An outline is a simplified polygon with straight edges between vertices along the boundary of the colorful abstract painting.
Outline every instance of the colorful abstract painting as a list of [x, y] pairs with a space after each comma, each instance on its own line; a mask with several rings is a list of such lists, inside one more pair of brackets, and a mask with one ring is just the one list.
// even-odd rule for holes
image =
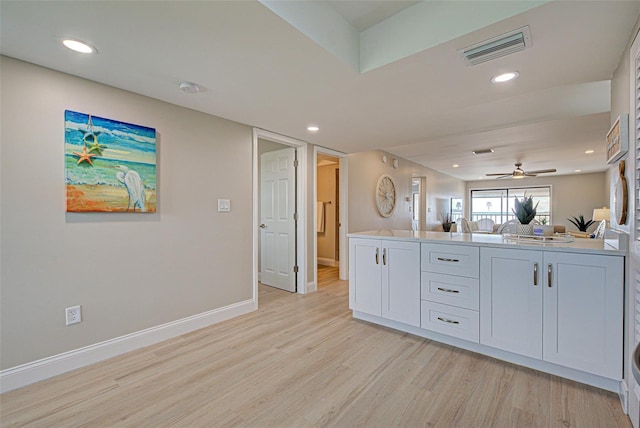
[[65, 110], [65, 168], [67, 212], [131, 212], [152, 213], [156, 211], [156, 133], [155, 129], [98, 117], [87, 114]]

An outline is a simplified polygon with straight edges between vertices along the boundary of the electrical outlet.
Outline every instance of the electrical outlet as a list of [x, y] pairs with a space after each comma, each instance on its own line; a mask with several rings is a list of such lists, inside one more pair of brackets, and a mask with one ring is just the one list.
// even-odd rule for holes
[[82, 320], [81, 306], [75, 306], [66, 308], [65, 309], [66, 325], [72, 325], [70, 324], [80, 323]]

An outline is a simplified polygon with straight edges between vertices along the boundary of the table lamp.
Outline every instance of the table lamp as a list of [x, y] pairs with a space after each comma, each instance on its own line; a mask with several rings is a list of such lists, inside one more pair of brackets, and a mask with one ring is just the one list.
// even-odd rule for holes
[[603, 208], [595, 208], [593, 211], [593, 215], [592, 217], [594, 222], [599, 222], [603, 220], [606, 220], [607, 227], [609, 226], [610, 216], [610, 209], [606, 207], [601, 207]]

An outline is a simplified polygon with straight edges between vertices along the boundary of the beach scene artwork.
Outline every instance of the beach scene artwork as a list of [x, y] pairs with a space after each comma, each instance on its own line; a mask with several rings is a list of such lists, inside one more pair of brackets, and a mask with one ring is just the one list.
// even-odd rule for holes
[[149, 213], [156, 212], [156, 130], [152, 128], [112, 120], [72, 111], [65, 110], [65, 171], [67, 212], [116, 212]]

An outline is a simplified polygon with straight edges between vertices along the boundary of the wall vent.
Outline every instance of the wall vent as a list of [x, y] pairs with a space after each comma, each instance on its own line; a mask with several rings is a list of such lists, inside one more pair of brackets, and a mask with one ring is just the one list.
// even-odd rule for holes
[[521, 28], [471, 46], [459, 50], [468, 66], [471, 66], [502, 57], [525, 49], [531, 46], [531, 39], [529, 27], [527, 26]]

